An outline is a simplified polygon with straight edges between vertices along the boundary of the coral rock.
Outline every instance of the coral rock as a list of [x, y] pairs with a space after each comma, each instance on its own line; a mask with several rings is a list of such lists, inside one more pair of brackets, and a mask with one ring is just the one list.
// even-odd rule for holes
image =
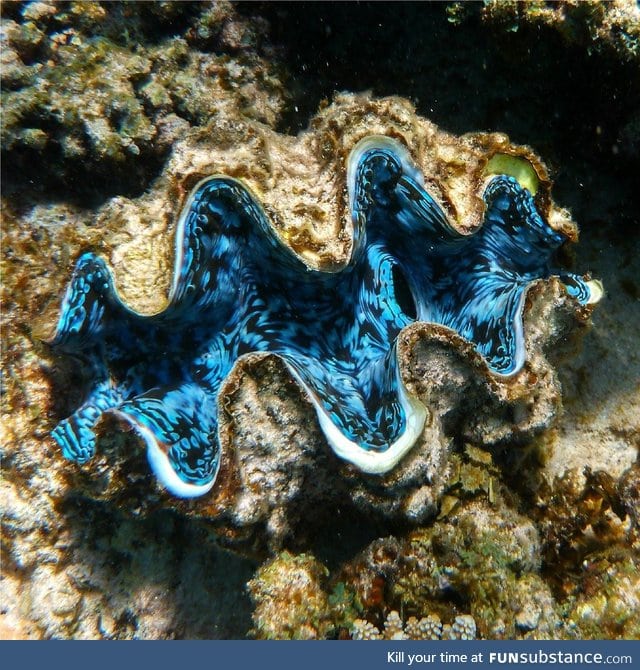
[[254, 625], [253, 635], [260, 639], [323, 639], [332, 627], [328, 598], [322, 587], [322, 582], [327, 576], [326, 568], [312, 557], [304, 554], [297, 556], [284, 552], [261, 567], [254, 578], [248, 583], [248, 588], [256, 607], [253, 615]]

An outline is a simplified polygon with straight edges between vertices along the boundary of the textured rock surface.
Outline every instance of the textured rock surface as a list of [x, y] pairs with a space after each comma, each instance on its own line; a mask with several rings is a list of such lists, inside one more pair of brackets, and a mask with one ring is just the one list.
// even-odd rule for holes
[[[2, 135], [3, 177], [9, 190], [16, 184], [15, 171], [34, 177], [35, 187], [64, 189], [70, 197], [95, 201], [109, 192], [139, 193], [156, 176], [179, 129], [205, 123], [212, 115], [241, 115], [274, 125], [284, 105], [285, 92], [268, 56], [272, 54], [261, 46], [260, 34], [265, 32], [261, 20], [242, 19], [229, 3], [120, 3], [110, 6], [93, 3], [42, 2], [21, 7], [18, 3], [7, 3], [3, 9], [1, 34], [3, 47]], [[88, 187], [83, 177], [89, 170], [100, 183]]]
[[[7, 629], [2, 637], [14, 637], [17, 633], [26, 637], [94, 639], [235, 637], [235, 631], [248, 626], [250, 609], [243, 587], [255, 568], [251, 562], [234, 561], [230, 567], [225, 553], [217, 547], [207, 527], [185, 526], [181, 519], [168, 514], [159, 514], [143, 520], [123, 519], [81, 499], [67, 500], [46, 509], [25, 495], [16, 495], [13, 488], [5, 485], [2, 492], [3, 518], [2, 618]], [[212, 599], [219, 603], [217, 607], [209, 607]]]
[[[319, 8], [262, 7], [276, 39], [292, 49], [287, 62], [268, 44], [266, 21], [228, 6], [184, 3], [95, 5], [93, 12], [78, 12], [79, 3], [2, 3], [3, 140], [2, 295], [4, 390], [0, 442], [2, 450], [2, 555], [0, 637], [239, 637], [250, 628], [250, 602], [243, 589], [256, 565], [218, 550], [215, 538], [262, 553], [266, 543], [314, 550], [332, 570], [321, 582], [332, 614], [322, 633], [344, 636], [357, 616], [382, 630], [388, 613], [401, 605], [393, 577], [402, 556], [415, 556], [411, 537], [439, 538], [446, 553], [424, 557], [452, 570], [466, 605], [446, 604], [442, 623], [473, 610], [481, 635], [637, 637], [631, 599], [638, 559], [638, 436], [640, 428], [637, 193], [629, 178], [638, 173], [638, 86], [627, 70], [628, 56], [593, 39], [554, 42], [550, 24], [512, 34], [469, 21], [456, 27], [435, 16], [444, 8], [403, 6], [379, 28], [378, 7], [340, 7], [318, 20]], [[292, 149], [302, 141], [279, 135], [282, 148], [274, 152], [274, 127], [307, 127], [308, 115], [337, 88], [401, 94], [416, 101], [419, 113], [450, 129], [499, 128], [539, 149], [553, 169], [557, 193], [582, 225], [575, 265], [603, 278], [607, 291], [578, 352], [561, 334], [583, 328], [555, 284], [533, 290], [528, 320], [529, 378], [508, 388], [484, 380], [474, 359], [438, 333], [418, 325], [406, 332], [406, 375], [435, 410], [424, 445], [384, 482], [366, 478], [334, 459], [315, 424], [315, 415], [277, 362], [267, 358], [248, 365], [239, 384], [230, 385], [228, 415], [234, 465], [223, 474], [221, 493], [202, 506], [183, 504], [178, 510], [154, 485], [136, 440], [106, 425], [99, 458], [84, 469], [62, 462], [47, 432], [79, 398], [80, 375], [49, 357], [31, 334], [34, 326], [56, 303], [76, 254], [86, 247], [102, 251], [114, 268], [119, 288], [133, 306], [159, 309], [169, 281], [173, 218], [188, 187], [209, 171], [226, 171], [251, 182], [260, 197], [267, 196], [276, 227], [294, 248], [319, 263], [335, 263], [349, 251], [349, 226], [341, 209], [344, 156], [360, 129], [383, 121], [409, 141], [426, 170], [455, 193], [452, 212], [461, 225], [474, 221], [473, 185], [455, 158], [458, 150], [472, 166], [485, 145], [439, 133], [449, 150], [428, 156], [424, 139], [437, 131], [398, 99], [372, 103], [348, 96], [319, 114], [315, 129], [324, 139], [308, 165]], [[461, 518], [478, 541], [508, 528], [526, 528], [535, 550], [523, 574], [515, 576], [501, 563], [510, 590], [489, 602], [468, 570], [473, 561], [493, 561], [470, 546], [460, 561], [446, 559], [462, 540], [454, 531]], [[99, 77], [111, 53], [117, 68], [92, 99], [72, 94], [79, 64]], [[354, 555], [375, 538], [390, 536], [370, 546], [383, 552], [370, 562], [391, 567], [380, 576]], [[306, 191], [301, 184], [316, 171], [337, 181], [316, 187]], [[493, 630], [485, 619], [496, 611], [513, 618]], [[300, 208], [280, 216], [283, 195], [297, 198]], [[279, 191], [287, 181], [299, 179], [297, 190]], [[441, 395], [424, 376], [431, 375], [443, 385]], [[403, 520], [421, 525], [409, 537]], [[359, 606], [346, 577], [359, 585]], [[427, 602], [416, 617], [436, 614]], [[474, 105], [460, 105], [472, 89]], [[415, 486], [426, 473], [433, 485]], [[435, 39], [416, 41], [428, 29]], [[481, 509], [476, 521], [464, 510]], [[418, 604], [424, 592], [406, 595]], [[296, 77], [283, 84], [287, 67]]]
[[465, 3], [451, 3], [449, 10], [452, 21], [464, 20], [465, 13], [479, 11], [482, 19], [494, 29], [515, 33], [522, 29], [541, 27], [551, 28], [570, 44], [574, 44], [604, 52], [613, 52], [616, 57], [624, 61], [640, 62], [640, 11], [634, 0], [612, 0], [608, 2], [601, 2], [597, 0], [563, 0], [552, 4], [537, 0], [521, 3], [514, 0], [491, 0], [479, 8], [465, 7]]

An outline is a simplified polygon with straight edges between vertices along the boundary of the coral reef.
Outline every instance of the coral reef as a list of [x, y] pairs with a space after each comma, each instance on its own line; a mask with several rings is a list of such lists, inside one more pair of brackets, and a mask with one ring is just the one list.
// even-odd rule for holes
[[350, 636], [354, 640], [449, 639], [476, 639], [476, 623], [472, 615], [454, 615], [452, 622], [443, 624], [438, 615], [427, 615], [418, 620], [414, 615], [404, 622], [397, 610], [390, 610], [384, 619], [382, 632], [372, 623], [358, 616], [365, 610], [357, 595], [344, 582], [329, 580], [329, 570], [310, 554], [293, 555], [285, 550], [262, 565], [247, 586], [255, 606], [253, 614], [254, 627], [251, 632], [252, 636], [259, 639], [321, 639]]
[[[114, 638], [245, 637], [251, 626], [251, 603], [245, 588], [258, 563], [220, 549], [221, 542], [268, 561], [254, 578], [254, 636], [348, 638], [356, 620], [373, 635], [439, 635], [459, 617], [473, 616], [477, 637], [637, 638], [640, 387], [637, 192], [639, 102], [633, 2], [528, 4], [492, 3], [467, 8], [462, 21], [452, 23], [443, 5], [336, 4], [329, 13], [319, 4], [293, 4], [5, 2], [0, 6], [2, 55], [2, 418], [0, 422], [2, 537], [0, 637]], [[81, 252], [89, 250], [106, 258], [120, 295], [132, 307], [151, 314], [162, 309], [171, 283], [173, 225], [187, 193], [204, 177], [224, 173], [249, 184], [282, 238], [312, 266], [335, 270], [350, 255], [352, 235], [344, 190], [346, 157], [359, 139], [372, 132], [392, 135], [409, 146], [432, 191], [455, 226], [469, 233], [482, 217], [481, 187], [506, 159], [510, 173], [529, 188], [551, 226], [571, 234], [579, 220], [581, 242], [557, 261], [603, 278], [607, 294], [590, 321], [555, 280], [529, 290], [524, 328], [528, 364], [509, 384], [491, 379], [473, 351], [443, 332], [415, 324], [402, 337], [404, 379], [431, 409], [423, 440], [399, 467], [384, 478], [364, 475], [333, 456], [305, 398], [277, 358], [245, 361], [225, 390], [223, 467], [209, 500], [175, 502], [154, 485], [137, 438], [106, 417], [100, 426], [99, 455], [79, 469], [62, 460], [48, 432], [83, 400], [83, 371], [50, 354], [34, 337], [36, 321], [55, 324], [61, 290]], [[501, 130], [544, 155], [550, 175], [530, 149], [516, 146], [500, 134], [458, 136], [478, 128]], [[372, 91], [373, 95], [334, 97], [335, 90]], [[297, 138], [277, 134], [306, 128], [312, 116], [313, 129]], [[555, 200], [572, 209], [571, 215], [550, 201], [550, 179]], [[283, 610], [269, 628], [275, 601]], [[93, 92], [82, 91], [83, 76], [95, 85]], [[504, 577], [502, 593], [491, 570]], [[300, 600], [310, 594], [313, 611]]]
[[[11, 189], [16, 169], [31, 175], [37, 163], [36, 189], [58, 187], [81, 199], [87, 199], [86, 187], [80, 177], [90, 171], [101, 185], [93, 191], [94, 200], [108, 191], [131, 194], [141, 192], [157, 173], [175, 136], [191, 125], [200, 125], [213, 115], [227, 116], [230, 111], [274, 125], [283, 107], [285, 95], [279, 79], [259, 46], [260, 25], [238, 16], [230, 3], [222, 2], [210, 7], [202, 3], [127, 3], [111, 5], [75, 2], [28, 3], [20, 12], [4, 5], [1, 31], [3, 62], [2, 95], [3, 118], [2, 131], [3, 166], [12, 165], [11, 173], [3, 167], [5, 182]], [[150, 28], [164, 25], [169, 32], [158, 39]], [[216, 54], [215, 49], [221, 47], [234, 53], [231, 57]], [[172, 35], [176, 26], [183, 26], [182, 34]], [[126, 30], [120, 30], [121, 21], [126, 23]]]
[[[458, 608], [468, 611], [475, 621], [479, 636], [484, 638], [555, 637], [560, 634], [561, 619], [560, 611], [551, 591], [539, 574], [541, 560], [539, 536], [535, 525], [526, 518], [505, 507], [502, 502], [495, 506], [479, 499], [462, 503], [452, 512], [432, 525], [413, 531], [404, 539], [390, 537], [375, 541], [345, 569], [344, 580], [368, 613], [367, 618], [375, 617], [380, 608], [395, 607], [414, 617], [437, 616], [446, 621], [461, 615]], [[443, 636], [456, 633], [443, 629]]]
[[[637, 472], [637, 466], [614, 483], [599, 475], [588, 475], [587, 484], [577, 491], [578, 478], [569, 476], [555, 486], [556, 495], [546, 499], [538, 523], [513, 508], [527, 506], [508, 489], [497, 483], [490, 503], [486, 492], [467, 490], [450, 511], [442, 513], [434, 523], [413, 530], [406, 534], [378, 539], [333, 572], [308, 553], [297, 557], [285, 551], [261, 567], [250, 587], [254, 605], [254, 634], [265, 638], [318, 637], [364, 639], [515, 639], [636, 638], [638, 634], [638, 572], [637, 523], [625, 511]], [[583, 529], [568, 534], [558, 556], [549, 553], [549, 529], [556, 528], [559, 535], [567, 532], [568, 516], [577, 508], [575, 524]], [[575, 499], [557, 495], [564, 488], [573, 491]], [[610, 518], [611, 507], [620, 513], [617, 523]], [[451, 489], [460, 492], [460, 482], [454, 482]], [[563, 526], [559, 517], [567, 515]], [[590, 509], [587, 525], [585, 510]]]

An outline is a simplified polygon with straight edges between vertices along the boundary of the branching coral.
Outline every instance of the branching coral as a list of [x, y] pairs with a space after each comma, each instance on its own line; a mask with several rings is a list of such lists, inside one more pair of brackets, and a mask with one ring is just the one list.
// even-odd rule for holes
[[387, 616], [382, 633], [372, 624], [366, 620], [358, 619], [354, 621], [351, 633], [353, 640], [378, 640], [382, 639], [391, 640], [409, 639], [414, 640], [436, 640], [440, 639], [461, 640], [471, 640], [476, 638], [476, 622], [470, 615], [458, 615], [451, 624], [442, 625], [440, 618], [436, 615], [430, 615], [419, 620], [414, 617], [410, 617], [405, 624], [396, 610], [392, 610]]

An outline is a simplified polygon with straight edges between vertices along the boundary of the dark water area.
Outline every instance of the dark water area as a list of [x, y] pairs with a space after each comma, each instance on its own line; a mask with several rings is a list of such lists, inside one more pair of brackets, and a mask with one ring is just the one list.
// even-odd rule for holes
[[[596, 174], [629, 185], [622, 208], [629, 215], [640, 210], [636, 189], [631, 187], [639, 168], [637, 137], [635, 146], [628, 146], [622, 131], [640, 107], [640, 74], [636, 62], [622, 63], [611, 54], [593, 53], [582, 44], [570, 44], [556, 31], [521, 24], [515, 32], [482, 24], [476, 14], [460, 25], [455, 25], [445, 3], [323, 3], [263, 3], [260, 13], [269, 20], [273, 43], [283, 46], [294, 102], [280, 124], [284, 132], [303, 130], [323, 99], [330, 100], [335, 91], [371, 91], [377, 96], [396, 95], [412, 100], [418, 112], [450, 132], [495, 131], [507, 133], [513, 142], [531, 145], [550, 164], [556, 183], [554, 193], [561, 202], [580, 209], [580, 182], [587, 179], [592, 165]], [[240, 10], [255, 12], [255, 7], [241, 3]]]

